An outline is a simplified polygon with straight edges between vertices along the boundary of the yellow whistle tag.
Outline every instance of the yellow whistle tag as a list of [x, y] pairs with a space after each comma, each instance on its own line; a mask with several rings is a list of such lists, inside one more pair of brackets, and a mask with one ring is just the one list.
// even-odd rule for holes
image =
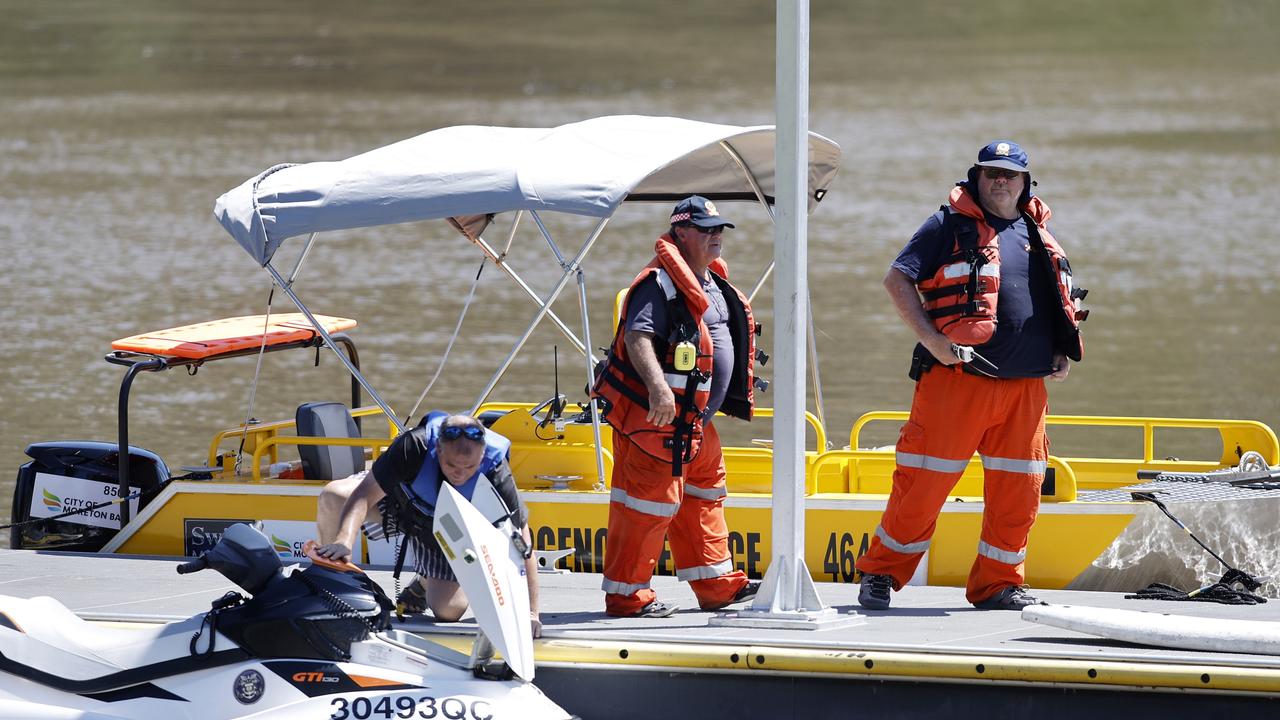
[[695, 367], [697, 352], [695, 346], [690, 342], [684, 341], [677, 344], [674, 351], [673, 364], [675, 369], [680, 372], [687, 372], [691, 370]]

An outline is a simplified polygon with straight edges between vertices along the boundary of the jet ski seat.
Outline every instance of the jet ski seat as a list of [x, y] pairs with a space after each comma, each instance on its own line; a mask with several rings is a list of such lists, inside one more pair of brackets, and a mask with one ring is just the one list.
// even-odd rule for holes
[[[345, 478], [365, 468], [364, 449], [360, 447], [342, 446], [299, 445], [298, 449], [305, 479], [332, 480]], [[309, 402], [299, 406], [295, 414], [295, 422], [298, 436], [333, 438], [360, 438], [361, 433], [346, 406], [338, 402]]]
[[0, 596], [0, 670], [65, 692], [92, 694], [133, 686], [159, 678], [243, 661], [249, 656], [221, 633], [217, 633], [216, 650], [193, 655], [191, 651], [192, 637], [201, 626], [204, 614], [167, 624], [149, 625], [139, 623], [137, 629], [86, 622], [51, 597], [21, 598]]
[[[85, 621], [54, 598], [42, 596], [28, 599], [0, 596], [0, 651], [6, 660], [73, 680], [83, 680], [140, 666], [189, 655], [190, 640], [199, 625], [201, 616], [167, 624], [129, 624], [107, 625]], [[220, 635], [220, 647], [229, 647], [231, 642]]]

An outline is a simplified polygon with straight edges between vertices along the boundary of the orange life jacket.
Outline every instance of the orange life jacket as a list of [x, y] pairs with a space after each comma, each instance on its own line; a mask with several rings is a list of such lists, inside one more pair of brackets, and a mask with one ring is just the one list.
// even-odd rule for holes
[[[956, 186], [950, 193], [950, 205], [942, 207], [945, 214], [951, 215], [946, 224], [957, 227], [953, 251], [933, 276], [918, 283], [926, 311], [938, 330], [955, 343], [971, 346], [979, 346], [989, 341], [995, 332], [1000, 281], [1000, 254], [998, 233], [986, 223], [982, 208], [964, 186]], [[1087, 318], [1088, 312], [1079, 307], [1088, 290], [1073, 287], [1070, 265], [1065, 253], [1046, 227], [1052, 213], [1044, 202], [1034, 196], [1020, 209], [1028, 222], [1036, 224], [1030, 234], [1032, 243], [1043, 245], [1041, 254], [1055, 280], [1062, 312], [1055, 320], [1055, 347], [1073, 360], [1078, 362], [1083, 356], [1083, 343], [1078, 324]]]
[[[714, 350], [709, 330], [702, 318], [709, 304], [701, 283], [683, 259], [670, 234], [665, 234], [656, 240], [656, 257], [635, 277], [622, 304], [621, 315], [609, 355], [600, 365], [591, 395], [604, 400], [603, 417], [615, 431], [623, 434], [649, 456], [673, 463], [674, 469], [696, 457], [702, 441], [702, 417], [710, 397]], [[675, 396], [677, 414], [675, 423], [657, 427], [646, 420], [649, 408], [647, 387], [630, 361], [625, 343], [626, 320], [632, 290], [654, 275], [665, 292], [671, 309], [669, 337], [654, 337], [654, 344], [665, 377]], [[754, 369], [756, 327], [747, 298], [728, 282], [728, 268], [722, 259], [716, 259], [709, 267], [714, 281], [719, 285], [729, 310], [729, 330], [734, 343], [734, 369], [720, 411], [750, 421], [754, 405]], [[689, 372], [675, 370], [676, 345], [683, 340], [697, 345], [696, 366]]]

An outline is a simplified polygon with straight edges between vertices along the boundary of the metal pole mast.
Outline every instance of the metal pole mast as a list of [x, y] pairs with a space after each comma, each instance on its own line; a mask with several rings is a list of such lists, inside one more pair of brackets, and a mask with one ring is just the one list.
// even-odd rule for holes
[[807, 256], [808, 172], [808, 0], [778, 0], [776, 23], [776, 186], [774, 330], [774, 369], [775, 412], [773, 425], [772, 559], [761, 589], [750, 608], [725, 621], [736, 625], [822, 629], [849, 624], [852, 618], [840, 618], [834, 610], [823, 606], [804, 562], [804, 545], [806, 352], [808, 321]]

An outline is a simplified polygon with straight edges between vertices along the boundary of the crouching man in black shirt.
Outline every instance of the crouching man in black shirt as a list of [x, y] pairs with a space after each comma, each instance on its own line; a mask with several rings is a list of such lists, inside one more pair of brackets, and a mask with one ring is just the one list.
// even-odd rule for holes
[[[432, 533], [434, 508], [443, 482], [447, 481], [463, 496], [472, 501], [483, 476], [511, 513], [513, 524], [521, 529], [527, 547], [531, 544], [527, 510], [521, 502], [507, 459], [511, 441], [487, 429], [474, 417], [433, 412], [419, 426], [399, 436], [373, 464], [372, 469], [329, 484], [319, 496], [317, 524], [322, 545], [317, 551], [322, 557], [350, 561], [361, 528], [374, 539], [384, 535], [403, 534], [415, 551], [418, 576], [396, 601], [417, 613], [429, 608], [437, 621], [454, 622], [461, 618], [469, 603]], [[531, 555], [525, 562], [534, 638], [541, 636], [536, 562]]]

